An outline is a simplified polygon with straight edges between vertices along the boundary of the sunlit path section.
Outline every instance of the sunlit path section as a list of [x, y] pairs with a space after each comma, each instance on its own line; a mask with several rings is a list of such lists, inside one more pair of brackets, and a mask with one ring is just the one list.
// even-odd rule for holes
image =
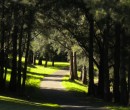
[[[103, 107], [102, 103], [99, 101], [95, 103], [92, 98], [87, 97], [86, 93], [83, 97], [76, 97], [73, 93], [66, 90], [62, 85], [63, 77], [68, 74], [69, 74], [69, 71], [67, 70], [59, 70], [53, 74], [45, 76], [45, 77], [42, 81], [40, 85], [40, 87], [42, 91], [43, 95], [43, 100], [44, 98], [45, 103], [52, 103], [57, 104], [61, 106], [63, 110], [107, 110], [107, 109]], [[91, 102], [90, 100], [91, 98]]]
[[41, 89], [46, 89], [59, 90], [64, 90], [66, 89], [62, 86], [61, 82], [63, 77], [69, 73], [69, 71], [67, 70], [60, 70], [51, 75], [47, 75], [41, 83], [41, 87], [40, 85]]

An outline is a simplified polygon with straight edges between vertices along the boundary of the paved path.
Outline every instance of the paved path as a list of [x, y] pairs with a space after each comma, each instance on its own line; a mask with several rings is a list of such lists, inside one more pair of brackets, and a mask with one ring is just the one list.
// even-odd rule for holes
[[86, 96], [86, 94], [82, 95], [82, 97], [77, 97], [71, 92], [66, 91], [64, 87], [62, 86], [61, 81], [62, 83], [62, 78], [70, 72], [67, 70], [60, 70], [58, 71], [53, 74], [45, 76], [45, 77], [41, 83], [40, 87], [41, 87], [43, 93], [44, 101], [47, 103], [53, 103], [61, 105], [62, 108], [63, 106], [63, 110], [107, 110], [102, 106], [105, 105], [101, 102], [100, 101], [96, 102], [91, 98]]

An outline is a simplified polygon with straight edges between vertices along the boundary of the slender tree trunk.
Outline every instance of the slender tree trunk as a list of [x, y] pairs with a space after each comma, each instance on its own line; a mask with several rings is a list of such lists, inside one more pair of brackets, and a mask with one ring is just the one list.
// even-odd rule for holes
[[129, 55], [129, 59], [128, 72], [128, 105], [130, 105], [130, 57]]
[[42, 60], [43, 60], [41, 56], [39, 59], [38, 65], [42, 65]]
[[73, 65], [73, 52], [70, 52], [70, 80], [74, 81], [72, 80], [74, 80], [74, 76]]
[[99, 74], [98, 79], [99, 77], [98, 86], [98, 97], [103, 98], [104, 98], [104, 50], [101, 46], [100, 52], [100, 56], [99, 69]]
[[110, 101], [111, 99], [110, 92], [110, 88], [109, 73], [109, 68], [108, 61], [109, 63], [108, 59], [109, 55], [108, 57], [108, 47], [109, 43], [108, 38], [109, 38], [110, 26], [109, 27], [110, 23], [109, 18], [110, 20], [109, 15], [108, 13], [108, 17], [105, 19], [107, 20], [106, 25], [107, 25], [106, 29], [104, 33], [103, 39], [104, 47], [104, 100], [106, 101]]
[[86, 66], [84, 64], [83, 68], [82, 72], [83, 70], [82, 75], [82, 80], [83, 84], [87, 84], [87, 73]]
[[52, 65], [54, 68], [54, 65], [55, 61], [53, 57], [52, 61]]
[[121, 28], [120, 24], [116, 24], [115, 29], [115, 35], [116, 39], [115, 40], [115, 49], [114, 62], [115, 62], [114, 67], [114, 83], [113, 87], [114, 99], [115, 104], [116, 103], [120, 101], [120, 97], [119, 84], [119, 76], [120, 62], [120, 34], [121, 30], [120, 26]]
[[77, 70], [77, 59], [76, 52], [73, 52], [73, 65], [74, 77], [76, 79], [78, 79]]
[[22, 65], [22, 44], [23, 30], [23, 24], [22, 22], [21, 30], [19, 38], [19, 43], [18, 56], [18, 79], [17, 84], [18, 88], [18, 92], [21, 92], [21, 79]]
[[16, 91], [16, 80], [17, 74], [16, 76], [17, 72], [17, 41], [18, 27], [16, 26], [14, 26], [14, 31], [12, 35], [13, 49], [13, 53], [12, 57], [13, 55], [12, 64], [12, 69], [11, 73], [10, 86], [10, 90], [12, 91]]
[[89, 22], [90, 24], [90, 28], [89, 32], [90, 30], [89, 34], [90, 32], [89, 39], [89, 80], [88, 93], [90, 95], [94, 95], [94, 76], [93, 69], [94, 71], [93, 60], [93, 45], [94, 31], [94, 22], [92, 17], [91, 17]]
[[10, 82], [9, 86], [11, 91], [14, 92], [16, 91], [17, 85], [17, 46], [18, 32], [18, 28], [19, 30], [17, 22], [18, 18], [18, 14], [19, 16], [18, 12], [19, 6], [18, 5], [14, 3], [13, 8], [13, 15], [12, 15], [14, 19], [14, 24], [12, 36], [13, 50], [12, 57], [13, 55], [12, 62], [12, 68]]
[[2, 13], [1, 26], [1, 44], [0, 57], [0, 88], [3, 89], [5, 85], [4, 78], [4, 58], [5, 60], [4, 55], [4, 45], [5, 33], [5, 29], [4, 16], [4, 10], [5, 10], [4, 6], [5, 8], [4, 4], [5, 4], [4, 0], [2, 0], [2, 11], [1, 9]]
[[126, 105], [127, 105], [128, 101], [128, 94], [127, 89], [126, 74], [126, 66], [125, 68], [126, 64], [125, 57], [126, 59], [125, 50], [125, 39], [126, 41], [125, 37], [125, 33], [124, 31], [122, 36], [121, 34], [120, 45], [120, 100], [121, 104]]
[[26, 90], [25, 89], [26, 76], [27, 68], [28, 57], [30, 44], [31, 35], [31, 31], [30, 26], [28, 32], [27, 38], [28, 36], [27, 41], [27, 46], [25, 58], [24, 69], [23, 74], [23, 78], [22, 87], [22, 91]]
[[28, 23], [27, 27], [28, 25], [27, 36], [27, 44], [25, 58], [24, 69], [23, 74], [23, 78], [22, 87], [22, 91], [26, 90], [25, 89], [26, 78], [27, 68], [28, 58], [30, 47], [31, 36], [32, 26], [34, 19], [35, 12], [30, 8], [28, 11], [29, 11], [28, 14]]
[[45, 62], [44, 67], [47, 67], [48, 66], [48, 62], [49, 58], [48, 52], [44, 53], [46, 54], [45, 57]]
[[45, 62], [44, 67], [47, 67], [48, 65], [48, 59], [46, 59]]
[[80, 80], [82, 80], [83, 74], [83, 67], [85, 66], [83, 66], [80, 71], [81, 72], [80, 76]]
[[33, 64], [36, 65], [36, 56], [34, 54], [33, 59]]
[[[29, 64], [33, 64], [33, 51], [31, 50], [29, 50], [28, 63]], [[41, 65], [42, 65], [42, 64], [41, 63]]]

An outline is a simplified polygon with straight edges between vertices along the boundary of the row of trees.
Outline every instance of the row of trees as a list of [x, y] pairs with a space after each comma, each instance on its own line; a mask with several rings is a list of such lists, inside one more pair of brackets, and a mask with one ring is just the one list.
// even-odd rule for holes
[[[1, 0], [0, 5], [0, 16], [1, 14], [0, 21], [0, 64], [0, 89], [1, 91], [5, 89], [6, 85], [6, 80], [7, 68], [11, 68], [11, 75], [9, 83], [9, 87], [12, 92], [24, 90], [25, 86], [26, 77], [27, 65], [27, 60], [29, 52], [30, 44], [31, 39], [33, 38], [32, 35], [33, 25], [35, 21], [35, 16], [36, 8], [34, 8], [38, 3], [35, 4], [35, 6], [32, 5], [28, 3], [28, 4], [21, 1], [21, 3], [19, 0], [19, 2], [11, 0]], [[23, 54], [25, 57], [25, 62], [26, 63], [22, 64], [22, 60]]]

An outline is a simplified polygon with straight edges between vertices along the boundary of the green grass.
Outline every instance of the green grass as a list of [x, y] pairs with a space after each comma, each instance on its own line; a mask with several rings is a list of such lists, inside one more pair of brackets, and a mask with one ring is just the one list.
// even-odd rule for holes
[[46, 103], [33, 102], [20, 99], [16, 98], [13, 98], [5, 96], [0, 96], [0, 110], [15, 110], [13, 109], [18, 110], [44, 110], [42, 109], [47, 110], [60, 110], [60, 106], [56, 104]]
[[111, 110], [130, 110], [130, 107], [117, 106], [108, 106], [107, 108]]
[[77, 80], [73, 81], [69, 80], [69, 75], [68, 75], [64, 77], [63, 80], [62, 85], [69, 91], [81, 92], [86, 93], [88, 92], [88, 88], [87, 85], [82, 84], [79, 80]]

